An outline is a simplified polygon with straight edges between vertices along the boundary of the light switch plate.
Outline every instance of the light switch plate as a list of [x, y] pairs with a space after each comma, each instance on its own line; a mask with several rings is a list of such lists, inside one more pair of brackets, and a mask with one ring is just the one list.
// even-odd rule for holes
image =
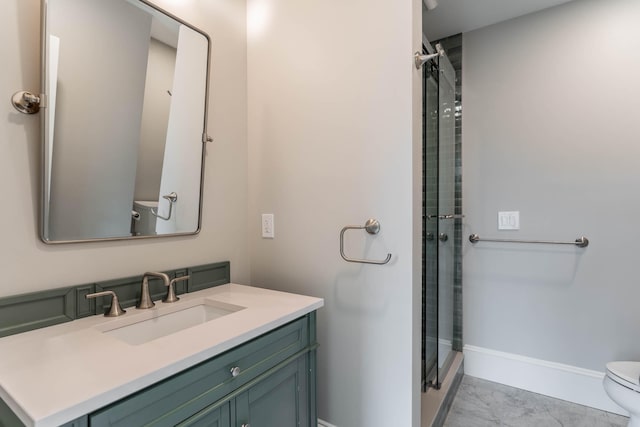
[[498, 230], [520, 230], [519, 211], [503, 211], [498, 213]]
[[275, 238], [274, 225], [274, 214], [262, 214], [262, 238]]

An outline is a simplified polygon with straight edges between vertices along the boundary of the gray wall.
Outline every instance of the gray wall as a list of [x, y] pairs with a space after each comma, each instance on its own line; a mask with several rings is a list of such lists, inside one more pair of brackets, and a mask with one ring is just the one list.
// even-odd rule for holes
[[[155, 3], [204, 30], [219, 41], [212, 47], [210, 112], [208, 126], [216, 142], [207, 146], [202, 231], [198, 236], [56, 246], [47, 246], [38, 239], [38, 225], [40, 190], [40, 154], [41, 146], [39, 117], [20, 114], [8, 102], [0, 102], [0, 178], [3, 185], [4, 198], [11, 203], [3, 211], [0, 234], [3, 238], [0, 244], [0, 270], [4, 273], [0, 285], [0, 296], [5, 296], [139, 274], [148, 270], [159, 270], [223, 260], [231, 260], [231, 279], [238, 283], [249, 283], [246, 223], [247, 202], [246, 84], [246, 8], [244, 3], [231, 0], [201, 3], [177, 3], [170, 0], [162, 0]], [[0, 55], [6, 63], [0, 78], [0, 92], [7, 101], [14, 91], [25, 89], [38, 91], [40, 87], [39, 26], [40, 0], [9, 0], [3, 3], [3, 12], [0, 16]]]
[[[107, 2], [99, 0], [55, 0], [48, 3], [48, 32], [60, 38], [60, 50], [55, 117], [56, 122], [52, 160], [49, 236], [52, 240], [67, 240], [130, 235], [131, 215], [144, 92], [151, 20], [147, 13], [125, 2]], [[104, 109], [112, 105], [120, 105], [119, 109]]]
[[[640, 360], [640, 343], [636, 338], [640, 323], [637, 249], [640, 176], [640, 96], [640, 52], [637, 48], [640, 37], [640, 3], [636, 0], [578, 0], [559, 7], [465, 34], [463, 46], [463, 142], [465, 234], [476, 233], [488, 237], [572, 240], [584, 234], [592, 241], [589, 248], [479, 243], [473, 247], [467, 240], [464, 255], [464, 335], [466, 344], [602, 371], [607, 360]], [[520, 210], [522, 228], [518, 231], [497, 231], [498, 210]]]

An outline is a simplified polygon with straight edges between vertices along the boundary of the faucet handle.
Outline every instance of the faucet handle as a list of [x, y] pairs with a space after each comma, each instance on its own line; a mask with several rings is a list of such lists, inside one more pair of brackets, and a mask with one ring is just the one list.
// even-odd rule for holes
[[177, 277], [171, 280], [168, 285], [168, 290], [167, 294], [163, 300], [161, 301], [164, 303], [171, 303], [175, 302], [179, 300], [179, 297], [176, 296], [175, 291], [175, 283], [179, 281], [183, 281], [188, 279], [191, 277], [188, 275], [185, 276]]
[[104, 291], [85, 295], [85, 299], [96, 298], [102, 296], [112, 296], [111, 307], [107, 310], [105, 310], [104, 316], [109, 317], [116, 317], [125, 314], [126, 312], [120, 305], [118, 298], [115, 292], [110, 290], [106, 290], [108, 291]]

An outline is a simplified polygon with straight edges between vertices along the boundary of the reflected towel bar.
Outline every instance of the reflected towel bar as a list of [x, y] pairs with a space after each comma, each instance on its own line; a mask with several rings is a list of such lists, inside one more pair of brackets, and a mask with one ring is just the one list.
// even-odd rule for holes
[[385, 260], [371, 260], [350, 258], [345, 255], [344, 250], [344, 234], [347, 230], [352, 229], [364, 229], [367, 233], [372, 234], [377, 234], [380, 229], [380, 223], [375, 219], [370, 219], [366, 221], [365, 226], [347, 226], [343, 227], [340, 233], [340, 254], [343, 259], [348, 262], [361, 263], [381, 265], [387, 264], [390, 260], [392, 256], [389, 252]]
[[169, 201], [169, 212], [167, 216], [163, 216], [158, 213], [157, 209], [151, 209], [151, 213], [158, 218], [167, 221], [171, 219], [173, 206], [176, 202], [178, 197], [176, 193], [172, 192], [169, 194], [161, 197]]
[[541, 240], [526, 240], [504, 239], [492, 239], [482, 238], [477, 234], [472, 234], [469, 236], [469, 240], [471, 243], [482, 242], [494, 242], [517, 243], [549, 244], [566, 245], [574, 245], [581, 248], [585, 248], [589, 245], [589, 241], [584, 235], [574, 241], [570, 242], [549, 241]]

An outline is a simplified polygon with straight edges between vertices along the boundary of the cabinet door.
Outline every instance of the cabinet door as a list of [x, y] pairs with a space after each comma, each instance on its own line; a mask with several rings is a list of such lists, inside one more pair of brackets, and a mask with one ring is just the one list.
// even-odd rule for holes
[[228, 401], [221, 404], [216, 404], [204, 409], [176, 426], [180, 427], [231, 427], [231, 407], [234, 401]]
[[243, 393], [237, 396], [235, 404], [236, 416], [235, 427], [245, 426], [258, 427], [310, 427], [309, 419], [308, 368], [308, 355], [303, 355], [266, 377]]

